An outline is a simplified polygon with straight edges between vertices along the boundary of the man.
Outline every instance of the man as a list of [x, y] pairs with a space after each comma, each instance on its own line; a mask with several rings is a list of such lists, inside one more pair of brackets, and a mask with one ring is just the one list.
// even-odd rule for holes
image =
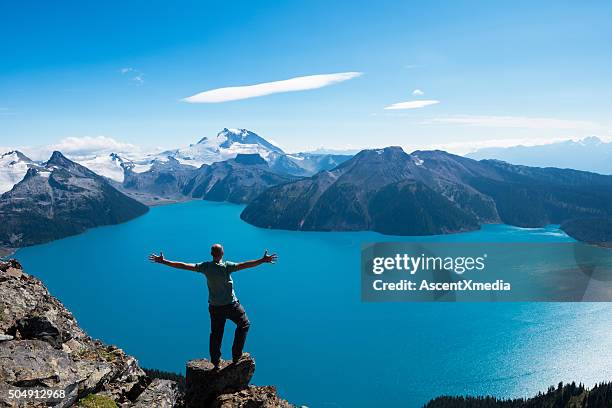
[[214, 244], [211, 248], [212, 261], [195, 264], [171, 261], [165, 259], [161, 251], [159, 255], [151, 254], [148, 260], [175, 268], [188, 270], [202, 273], [206, 276], [209, 293], [209, 310], [211, 322], [210, 346], [210, 355], [212, 363], [218, 369], [221, 359], [221, 344], [226, 320], [229, 319], [236, 324], [236, 328], [232, 350], [232, 360], [235, 364], [241, 357], [250, 323], [244, 309], [237, 299], [233, 287], [233, 281], [230, 273], [240, 270], [255, 267], [264, 263], [274, 263], [278, 259], [276, 254], [269, 255], [267, 249], [261, 259], [238, 263], [223, 261], [224, 249], [220, 244]]

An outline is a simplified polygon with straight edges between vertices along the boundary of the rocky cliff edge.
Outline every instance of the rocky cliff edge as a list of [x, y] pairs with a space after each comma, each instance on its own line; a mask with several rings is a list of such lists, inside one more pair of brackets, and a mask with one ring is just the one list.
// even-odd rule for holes
[[[137, 360], [116, 347], [91, 338], [80, 328], [72, 314], [55, 297], [51, 296], [41, 280], [25, 273], [17, 261], [0, 262], [0, 407], [66, 407], [177, 408], [186, 406], [183, 392], [175, 381], [150, 378], [140, 367]], [[188, 377], [189, 390], [205, 398], [192, 400], [186, 407], [292, 407], [277, 396], [274, 387], [248, 386], [256, 363], [246, 354], [238, 364], [210, 371], [205, 359], [188, 363], [188, 375], [190, 366], [196, 367], [197, 376]], [[35, 398], [44, 395], [49, 398]]]

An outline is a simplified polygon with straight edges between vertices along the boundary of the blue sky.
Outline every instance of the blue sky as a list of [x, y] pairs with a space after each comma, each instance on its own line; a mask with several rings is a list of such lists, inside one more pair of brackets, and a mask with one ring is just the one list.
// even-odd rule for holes
[[[572, 2], [409, 1], [159, 2], [154, 1], [104, 2], [78, 2], [0, 1], [0, 8], [0, 124], [0, 147], [49, 145], [66, 138], [101, 136], [141, 146], [177, 147], [214, 134], [224, 127], [242, 127], [254, 130], [289, 151], [318, 148], [355, 148], [400, 145], [409, 149], [441, 146], [458, 152], [481, 146], [596, 136], [611, 138], [612, 55], [612, 3], [608, 1]], [[357, 72], [361, 75], [318, 88], [215, 103], [188, 103], [183, 99], [212, 89], [258, 84], [305, 76]], [[405, 101], [410, 109], [383, 109]]]

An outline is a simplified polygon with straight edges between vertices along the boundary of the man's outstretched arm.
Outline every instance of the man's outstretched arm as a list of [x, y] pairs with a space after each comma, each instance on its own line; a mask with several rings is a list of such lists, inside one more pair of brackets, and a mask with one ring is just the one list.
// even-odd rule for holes
[[154, 254], [154, 253], [149, 256], [149, 260], [155, 263], [158, 263], [175, 268], [193, 271], [196, 271], [196, 264], [179, 262], [166, 260], [163, 255], [163, 251], [158, 255]]
[[255, 267], [262, 264], [263, 263], [275, 263], [278, 258], [276, 254], [269, 255], [267, 250], [266, 250], [263, 255], [260, 259], [242, 262], [237, 264], [237, 270], [240, 270]]

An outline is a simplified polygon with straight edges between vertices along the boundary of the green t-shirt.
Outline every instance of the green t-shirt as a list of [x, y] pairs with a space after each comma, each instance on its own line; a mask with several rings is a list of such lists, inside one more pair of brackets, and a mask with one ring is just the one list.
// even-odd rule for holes
[[233, 287], [233, 281], [230, 274], [237, 270], [237, 263], [227, 261], [223, 261], [216, 263], [213, 261], [209, 261], [196, 264], [196, 271], [204, 274], [207, 279], [207, 284], [209, 291], [209, 304], [217, 306], [227, 305], [237, 301], [237, 299]]

